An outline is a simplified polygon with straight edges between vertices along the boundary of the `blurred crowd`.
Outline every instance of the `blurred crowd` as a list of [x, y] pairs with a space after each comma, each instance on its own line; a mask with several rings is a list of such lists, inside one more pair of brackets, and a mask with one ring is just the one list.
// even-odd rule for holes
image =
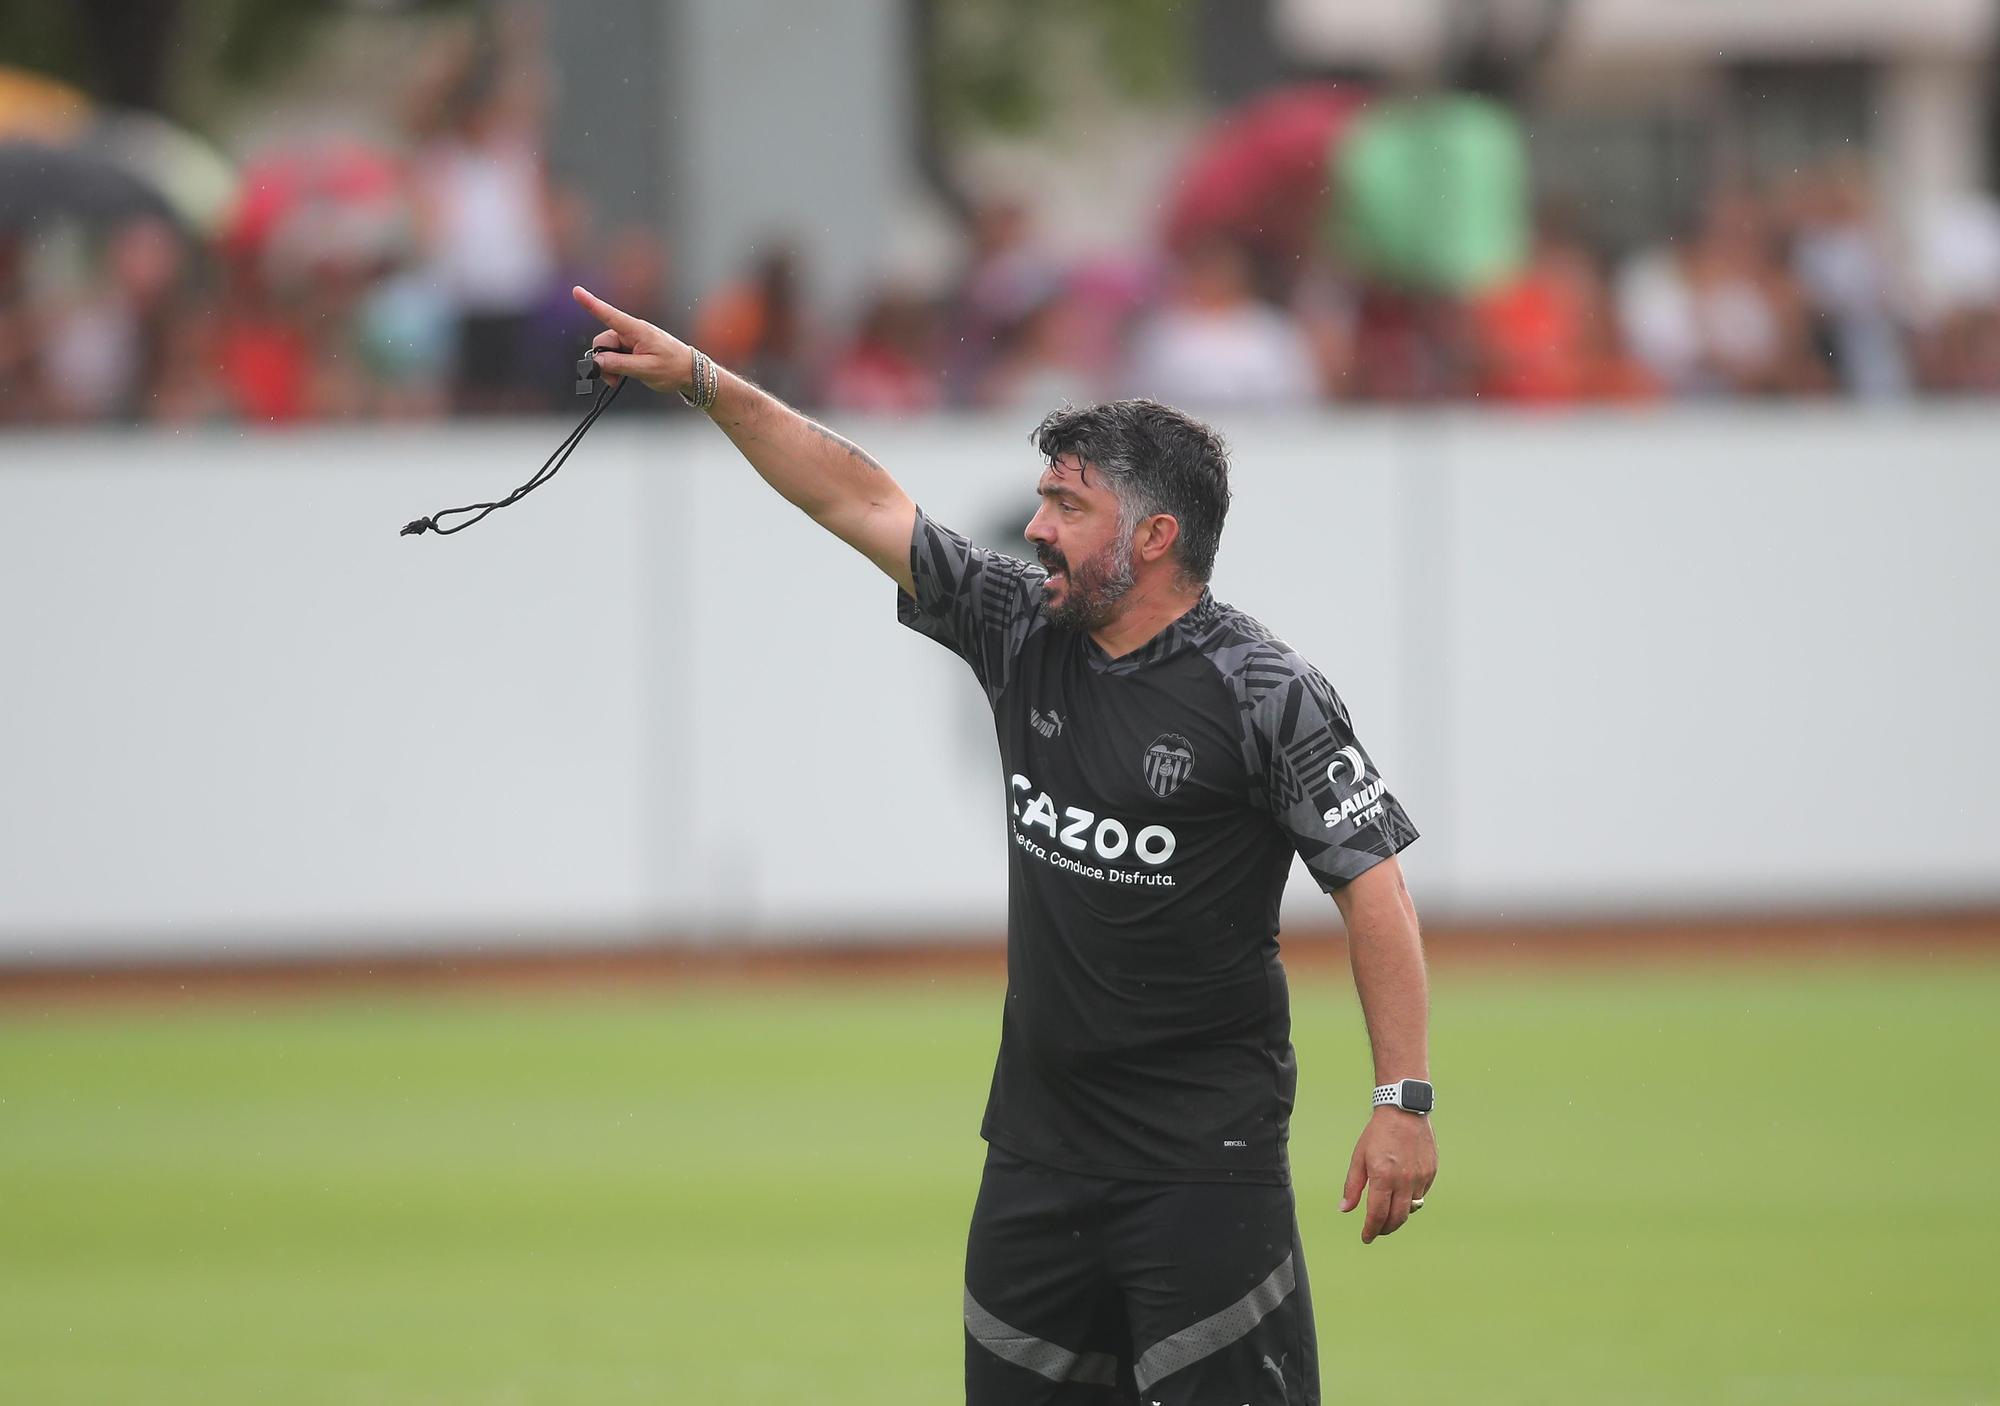
[[1545, 210], [1534, 220], [1531, 251], [1512, 276], [1471, 294], [1410, 293], [1357, 275], [1330, 252], [1274, 254], [1221, 228], [1093, 257], [1059, 257], [1024, 199], [988, 199], [967, 216], [962, 266], [943, 288], [887, 280], [844, 317], [814, 299], [808, 248], [777, 243], [751, 255], [736, 282], [686, 296], [657, 231], [597, 225], [583, 196], [549, 179], [533, 96], [460, 77], [432, 83], [412, 102], [400, 151], [323, 142], [250, 164], [236, 209], [214, 237], [193, 242], [169, 220], [148, 216], [63, 233], [0, 229], [0, 423], [279, 423], [532, 413], [572, 407], [571, 358], [594, 329], [568, 299], [573, 282], [684, 334], [716, 358], [804, 407], [898, 415], [967, 408], [1037, 413], [1060, 402], [1136, 393], [1207, 409], [1472, 400], [1557, 405], [1699, 397], [1846, 396], [2000, 392], [2000, 206], [1983, 199], [1935, 215], [1915, 239], [1891, 240], [1863, 180], [1847, 166], [1804, 172], [1775, 190], [1718, 185], [1686, 228], [1616, 258], [1592, 242], [1576, 212]]

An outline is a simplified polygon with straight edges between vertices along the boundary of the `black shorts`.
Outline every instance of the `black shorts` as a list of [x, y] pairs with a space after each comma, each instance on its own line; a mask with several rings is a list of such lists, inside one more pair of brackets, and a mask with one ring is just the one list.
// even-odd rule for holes
[[1040, 1166], [993, 1147], [989, 1152], [971, 1226], [965, 1272], [967, 1406], [1318, 1406], [1318, 1364], [1308, 1288], [1291, 1187], [1271, 1184], [1139, 1182], [1078, 1175]]

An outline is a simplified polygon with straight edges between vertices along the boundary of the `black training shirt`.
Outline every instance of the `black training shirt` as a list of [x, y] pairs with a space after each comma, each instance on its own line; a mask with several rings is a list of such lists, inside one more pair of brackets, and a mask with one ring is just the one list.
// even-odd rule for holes
[[982, 1133], [989, 1142], [1035, 1162], [1088, 1174], [1157, 1180], [1287, 1180], [1286, 1143], [1296, 1084], [1286, 981], [1276, 942], [1280, 899], [1294, 851], [1329, 892], [1409, 845], [1418, 834], [1354, 736], [1345, 708], [1322, 676], [1259, 623], [1208, 595], [1144, 646], [1114, 661], [1088, 635], [1049, 624], [1040, 568], [974, 546], [919, 514], [911, 547], [915, 597], [899, 593], [898, 619], [964, 657], [985, 689], [995, 715], [1010, 833], [1008, 983], [1000, 1050]]

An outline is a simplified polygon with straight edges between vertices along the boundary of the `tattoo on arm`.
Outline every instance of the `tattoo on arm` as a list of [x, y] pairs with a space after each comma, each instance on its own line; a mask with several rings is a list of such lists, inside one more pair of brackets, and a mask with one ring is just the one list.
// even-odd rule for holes
[[808, 417], [803, 417], [808, 429], [818, 436], [838, 446], [864, 467], [875, 474], [887, 473], [882, 465], [859, 446]]

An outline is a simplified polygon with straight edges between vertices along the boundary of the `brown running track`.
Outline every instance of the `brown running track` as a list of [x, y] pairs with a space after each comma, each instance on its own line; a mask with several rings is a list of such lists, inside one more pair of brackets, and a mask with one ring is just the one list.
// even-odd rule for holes
[[[1000, 939], [881, 943], [857, 940], [733, 943], [708, 935], [698, 944], [669, 938], [617, 947], [566, 947], [554, 942], [537, 949], [125, 962], [0, 964], [0, 1009], [107, 1002], [157, 1004], [235, 997], [315, 996], [350, 989], [485, 989], [489, 990], [666, 989], [717, 985], [952, 980], [999, 984], [1005, 977]], [[1425, 929], [1431, 967], [1447, 972], [1559, 966], [1803, 961], [1898, 956], [2000, 959], [2000, 908], [1924, 912], [1773, 915], [1545, 923], [1436, 923]], [[1323, 976], [1345, 964], [1346, 946], [1339, 928], [1289, 931], [1282, 941], [1287, 967], [1301, 977]]]

